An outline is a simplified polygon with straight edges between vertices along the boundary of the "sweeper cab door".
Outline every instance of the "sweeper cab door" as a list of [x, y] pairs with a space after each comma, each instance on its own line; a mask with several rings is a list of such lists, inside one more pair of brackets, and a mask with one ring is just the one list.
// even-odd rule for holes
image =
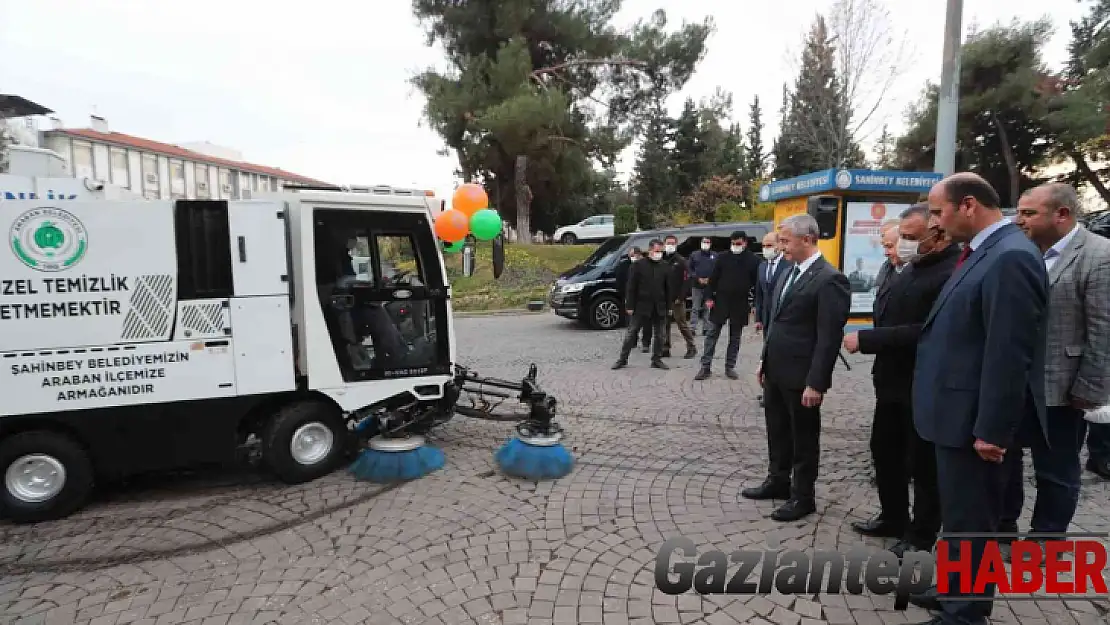
[[444, 282], [440, 255], [424, 213], [316, 208], [313, 212], [316, 286], [332, 348], [344, 382], [348, 384], [385, 380], [448, 375], [452, 374], [447, 298], [449, 293]]

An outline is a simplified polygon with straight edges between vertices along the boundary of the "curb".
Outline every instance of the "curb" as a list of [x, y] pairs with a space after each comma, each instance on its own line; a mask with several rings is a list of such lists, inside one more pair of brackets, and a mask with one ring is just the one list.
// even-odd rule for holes
[[515, 309], [507, 309], [480, 311], [457, 311], [453, 313], [455, 317], [461, 318], [474, 317], [497, 316], [539, 315], [550, 312], [546, 306], [538, 311], [530, 311], [525, 308]]

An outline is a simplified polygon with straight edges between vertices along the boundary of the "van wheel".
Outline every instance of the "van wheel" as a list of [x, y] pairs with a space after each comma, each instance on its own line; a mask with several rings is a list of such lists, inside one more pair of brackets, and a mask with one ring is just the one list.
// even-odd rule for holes
[[3, 471], [4, 487], [0, 493], [0, 509], [6, 517], [17, 523], [30, 523], [64, 518], [82, 507], [93, 489], [93, 469], [87, 453], [68, 436], [49, 431], [32, 431], [17, 434], [0, 442], [0, 471]]
[[589, 306], [589, 323], [592, 328], [600, 330], [610, 330], [618, 327], [622, 319], [623, 313], [620, 306], [620, 302], [614, 297], [610, 296], [600, 296]]
[[281, 480], [289, 484], [299, 484], [317, 479], [333, 471], [346, 455], [349, 435], [336, 408], [324, 402], [314, 400], [294, 402], [279, 409], [263, 428], [262, 445], [263, 463]]
[[575, 234], [571, 233], [565, 233], [561, 238], [561, 243], [568, 245], [572, 245], [577, 242], [577, 238]]

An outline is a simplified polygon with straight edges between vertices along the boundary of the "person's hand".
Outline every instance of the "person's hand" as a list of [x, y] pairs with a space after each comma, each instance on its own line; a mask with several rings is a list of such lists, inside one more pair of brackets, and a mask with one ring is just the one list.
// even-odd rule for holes
[[698, 278], [698, 281], [699, 283], [704, 285], [708, 283], [708, 279], [706, 278]]
[[757, 321], [754, 325], [755, 330], [757, 333], [762, 332], [763, 328], [763, 324], [761, 322]]
[[634, 313], [635, 312], [631, 309], [627, 309], [626, 312], [628, 316], [632, 316]]
[[1078, 397], [1072, 396], [1069, 401], [1071, 407], [1081, 410], [1086, 410], [1084, 411], [1092, 410], [1099, 407], [1094, 403]]
[[853, 332], [846, 335], [843, 340], [843, 347], [850, 353], [855, 353], [859, 351], [859, 338], [857, 332]]
[[806, 387], [803, 392], [801, 399], [801, 402], [804, 407], [811, 408], [820, 406], [823, 400], [823, 394], [810, 387]]
[[707, 309], [712, 309], [714, 306], [714, 301], [712, 300], [705, 300], [705, 305]]
[[984, 441], [980, 439], [976, 439], [974, 443], [974, 449], [982, 459], [989, 462], [1000, 463], [1003, 461], [1006, 450], [996, 445]]

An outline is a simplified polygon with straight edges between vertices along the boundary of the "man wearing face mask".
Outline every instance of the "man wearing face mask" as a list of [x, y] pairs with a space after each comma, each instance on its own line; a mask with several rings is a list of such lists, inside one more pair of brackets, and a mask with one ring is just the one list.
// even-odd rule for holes
[[[873, 328], [849, 334], [843, 340], [844, 347], [851, 353], [874, 354], [873, 377], [876, 399], [870, 444], [881, 511], [873, 520], [852, 523], [854, 529], [864, 535], [900, 539], [890, 550], [900, 556], [907, 550], [932, 550], [940, 525], [940, 511], [935, 454], [931, 444], [918, 435], [913, 423], [912, 390], [918, 339], [925, 321], [942, 289], [955, 268], [960, 251], [930, 220], [928, 205], [921, 202], [904, 211], [897, 232], [899, 236], [893, 255], [903, 262], [903, 270], [889, 276], [876, 299]], [[912, 521], [910, 516], [908, 487], [912, 475], [914, 492]]]
[[627, 359], [632, 349], [636, 344], [641, 328], [648, 324], [652, 327], [653, 349], [651, 366], [660, 369], [670, 369], [662, 360], [664, 333], [669, 304], [674, 299], [670, 292], [672, 281], [672, 268], [669, 263], [663, 262], [663, 242], [653, 238], [650, 244], [647, 259], [632, 263], [626, 294], [626, 311], [630, 318], [629, 325], [617, 362], [611, 368], [618, 369], [627, 366]]
[[[636, 246], [634, 246], [629, 249], [628, 255], [630, 263], [621, 263], [618, 265], [616, 278], [619, 284], [623, 284], [627, 286], [631, 268], [635, 262], [642, 260], [644, 256], [643, 250]], [[642, 327], [641, 350], [644, 353], [649, 353], [651, 344], [652, 334], [652, 328], [650, 324], [647, 324]]]
[[664, 337], [663, 357], [671, 357], [671, 327], [672, 321], [678, 328], [680, 333], [686, 342], [687, 348], [684, 358], [689, 359], [694, 357], [697, 352], [694, 342], [694, 335], [687, 321], [685, 303], [688, 281], [687, 276], [688, 272], [686, 260], [677, 251], [677, 237], [673, 235], [667, 235], [664, 241], [664, 254], [663, 261], [671, 266], [672, 270], [671, 281], [669, 292], [674, 300], [670, 302], [670, 314], [667, 319]]
[[[774, 288], [781, 275], [793, 270], [793, 263], [783, 257], [777, 232], [772, 231], [765, 235], [762, 241], [762, 255], [764, 260], [760, 262], [754, 300], [755, 310], [755, 329], [766, 339], [766, 328], [770, 325]], [[765, 405], [762, 392], [757, 398], [761, 407]]]
[[759, 259], [747, 249], [747, 234], [741, 230], [730, 235], [731, 244], [730, 253], [718, 256], [706, 288], [706, 303], [709, 310], [709, 332], [705, 339], [700, 369], [694, 380], [705, 380], [711, 375], [711, 365], [720, 333], [726, 322], [729, 326], [729, 337], [725, 361], [725, 375], [731, 379], [739, 379], [735, 371], [741, 340], [742, 331], [748, 320], [751, 312], [749, 297], [758, 279]]
[[692, 333], [696, 335], [699, 324], [704, 320], [703, 331], [703, 336], [708, 333], [709, 324], [703, 318], [706, 312], [704, 305], [705, 301], [704, 292], [718, 255], [711, 250], [712, 244], [710, 237], [705, 237], [701, 240], [700, 249], [691, 254], [688, 264], [688, 271], [690, 279], [692, 307], [690, 324]]

